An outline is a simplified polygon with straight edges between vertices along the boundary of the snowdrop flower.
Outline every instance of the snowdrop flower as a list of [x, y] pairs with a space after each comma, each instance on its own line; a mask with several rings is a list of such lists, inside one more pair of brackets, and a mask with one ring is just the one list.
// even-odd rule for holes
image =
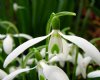
[[3, 41], [3, 48], [6, 54], [12, 53], [11, 52], [13, 49], [13, 41], [12, 37], [8, 34], [4, 40]]
[[11, 52], [13, 49], [14, 44], [13, 46], [14, 42], [12, 37], [22, 37], [26, 39], [32, 39], [32, 37], [31, 36], [26, 34], [21, 33], [19, 34], [14, 34], [11, 36], [10, 34], [4, 35], [5, 34], [0, 34], [0, 39], [4, 39], [3, 42], [3, 48], [6, 54], [12, 53]]
[[46, 64], [42, 61], [41, 60], [40, 65], [41, 65], [43, 70], [43, 74], [45, 75], [46, 79], [51, 80], [69, 80], [69, 79], [66, 74], [63, 70], [56, 66], [51, 66]]
[[49, 60], [50, 64], [51, 62], [55, 62], [59, 61], [62, 68], [63, 66], [64, 68], [65, 62], [66, 61], [68, 61], [73, 58], [69, 55], [69, 53], [72, 47], [72, 44], [67, 43], [64, 39], [62, 39], [63, 51], [61, 53], [57, 54], [55, 54], [57, 55], [53, 57]]
[[58, 32], [58, 30], [55, 30], [54, 33], [51, 34], [51, 37], [49, 42], [48, 51], [49, 55], [49, 59], [53, 57], [55, 54], [62, 53], [63, 49], [63, 45], [62, 42], [61, 37]]
[[4, 71], [0, 69], [0, 80], [4, 78], [6, 75], [7, 77], [7, 73]]
[[88, 73], [87, 77], [89, 78], [93, 78], [100, 77], [100, 70], [98, 70]]
[[20, 9], [24, 9], [24, 7], [20, 6], [16, 3], [14, 3], [13, 6], [14, 11], [16, 11]]
[[[50, 34], [49, 34], [45, 36], [35, 38], [27, 41], [19, 46], [8, 55], [4, 62], [3, 68], [4, 66], [4, 68], [7, 67], [8, 63], [9, 64], [23, 52], [30, 47], [44, 40], [50, 36], [51, 35], [55, 33], [59, 35], [63, 38], [73, 43], [79, 47], [86, 53], [90, 56], [91, 56], [94, 61], [98, 64], [100, 65], [100, 53], [97, 49], [96, 47], [86, 40], [80, 37], [78, 37], [74, 35], [65, 35], [61, 32], [60, 31], [57, 27], [59, 27], [59, 20], [54, 17], [52, 21], [52, 24], [50, 25], [54, 26], [54, 27]], [[60, 41], [58, 45], [58, 41], [57, 40], [57, 45], [54, 46], [50, 46], [54, 48], [51, 48], [51, 52], [54, 51], [54, 53], [55, 53], [60, 52], [58, 53], [62, 52], [62, 46], [61, 48], [62, 44]], [[75, 13], [71, 14], [74, 15], [75, 15]], [[57, 24], [57, 26], [55, 25], [53, 24]], [[61, 44], [59, 47], [60, 42]], [[54, 21], [55, 19], [55, 23]], [[58, 24], [57, 22], [58, 20]], [[52, 45], [52, 43], [50, 44]]]
[[41, 71], [38, 71], [44, 74], [42, 75], [45, 76], [46, 79], [51, 80], [69, 80], [69, 79], [66, 74], [63, 70], [56, 66], [51, 66], [46, 64], [45, 62], [41, 61], [40, 61], [38, 65], [39, 66], [37, 66], [33, 68], [32, 68], [28, 69], [30, 68], [20, 69], [15, 71], [11, 73], [2, 79], [5, 80], [10, 80], [14, 79], [17, 75], [23, 72], [28, 72], [26, 71], [32, 70], [36, 68], [39, 70], [41, 69]]
[[83, 58], [81, 54], [79, 52], [78, 57], [77, 63], [78, 63], [76, 70], [76, 76], [80, 75], [81, 73], [84, 79], [85, 77], [86, 79], [86, 69], [91, 59], [92, 58], [88, 57]]

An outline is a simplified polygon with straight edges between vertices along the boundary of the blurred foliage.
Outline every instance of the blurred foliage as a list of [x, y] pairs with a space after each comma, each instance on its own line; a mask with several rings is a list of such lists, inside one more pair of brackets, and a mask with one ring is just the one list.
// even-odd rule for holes
[[[48, 20], [50, 15], [52, 12], [69, 11], [76, 12], [77, 14], [77, 16], [73, 18], [72, 16], [62, 17], [61, 20], [61, 29], [65, 28], [66, 27], [71, 27], [70, 31], [74, 32], [75, 33], [80, 36], [84, 36], [86, 34], [83, 32], [86, 32], [93, 27], [98, 27], [98, 29], [100, 25], [97, 23], [96, 22], [94, 23], [92, 21], [96, 20], [92, 18], [98, 17], [99, 19], [100, 14], [99, 5], [99, 1], [91, 0], [0, 0], [0, 20], [3, 21], [7, 20], [10, 21], [16, 25], [20, 33], [25, 33], [29, 34], [35, 37], [38, 36], [43, 35], [45, 34], [46, 24]], [[19, 9], [15, 11], [13, 8], [15, 2], [17, 4], [20, 6], [24, 7], [23, 9]], [[2, 30], [2, 28], [0, 28], [1, 32], [0, 30], [1, 33], [5, 33], [5, 30]], [[94, 26], [91, 27], [90, 22], [92, 25], [94, 24]], [[96, 21], [98, 21], [97, 19]], [[100, 38], [100, 35], [99, 36]]]

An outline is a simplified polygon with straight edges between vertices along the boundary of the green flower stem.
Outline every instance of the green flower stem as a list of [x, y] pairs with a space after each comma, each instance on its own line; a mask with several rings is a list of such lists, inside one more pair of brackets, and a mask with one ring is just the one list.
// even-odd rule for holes
[[28, 53], [23, 61], [23, 65], [22, 65], [25, 69], [26, 65], [26, 64], [29, 58], [33, 56], [34, 54], [33, 50]]
[[69, 77], [70, 75], [70, 65], [68, 61], [67, 63], [67, 73]]
[[[51, 23], [53, 16], [54, 18], [55, 13], [52, 13], [50, 16], [50, 18], [47, 23], [46, 30], [46, 35], [50, 33], [51, 27]], [[49, 40], [49, 38], [46, 39], [46, 43], [48, 46]]]
[[72, 80], [76, 80], [76, 69], [77, 65], [78, 53], [79, 52], [78, 47], [76, 47], [76, 51], [75, 64], [73, 73]]

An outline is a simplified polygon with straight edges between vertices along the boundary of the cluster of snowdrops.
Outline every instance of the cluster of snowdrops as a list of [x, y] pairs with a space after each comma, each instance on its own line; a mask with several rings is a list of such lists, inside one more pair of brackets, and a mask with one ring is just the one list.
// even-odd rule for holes
[[[59, 28], [60, 26], [60, 22], [59, 18], [60, 16], [71, 15], [75, 16], [74, 15], [76, 14], [72, 12], [68, 12], [64, 11], [65, 12], [53, 13], [52, 13], [48, 22], [50, 24], [47, 26], [52, 27], [52, 31], [51, 29], [49, 29], [50, 33], [49, 33], [45, 36], [38, 37], [34, 38], [29, 35], [20, 33], [18, 34], [5, 34], [7, 35], [1, 34], [0, 36], [0, 40], [2, 40], [3, 51], [8, 55], [5, 59], [3, 63], [3, 68], [5, 68], [9, 67], [7, 72], [1, 69], [0, 70], [0, 79], [3, 80], [12, 80], [16, 78], [18, 78], [19, 74], [23, 74], [24, 76], [23, 71], [25, 74], [29, 74], [31, 70], [32, 71], [36, 70], [38, 74], [38, 79], [41, 80], [69, 80], [73, 79], [71, 78], [76, 79], [74, 78], [80, 76], [85, 79], [87, 78], [91, 78], [100, 77], [100, 70], [92, 70], [92, 72], [87, 73], [87, 68], [88, 66], [93, 67], [94, 65], [98, 65], [99, 68], [100, 64], [100, 53], [98, 49], [88, 41], [82, 38], [71, 34], [72, 35], [66, 35], [61, 32]], [[14, 42], [13, 38], [15, 37], [19, 38], [20, 37], [27, 39], [29, 40], [25, 42], [18, 46], [19, 47], [14, 48]], [[36, 44], [46, 39], [47, 39], [47, 41], [46, 45], [41, 45], [37, 47], [32, 47]], [[67, 71], [64, 71], [64, 69], [66, 65], [72, 68], [68, 68]], [[17, 61], [17, 66], [13, 63], [16, 63]], [[27, 52], [26, 50], [29, 48], [30, 48]], [[24, 53], [25, 51], [28, 53]], [[73, 67], [71, 67], [72, 64]], [[24, 80], [26, 78], [22, 79]], [[33, 66], [31, 65], [34, 64]], [[70, 69], [73, 68], [72, 70]], [[75, 76], [70, 76], [73, 75]], [[11, 64], [12, 62], [12, 66]], [[69, 64], [67, 64], [68, 62]], [[69, 65], [70, 63], [71, 65]], [[68, 70], [69, 69], [71, 70]], [[34, 75], [33, 76], [34, 78]]]

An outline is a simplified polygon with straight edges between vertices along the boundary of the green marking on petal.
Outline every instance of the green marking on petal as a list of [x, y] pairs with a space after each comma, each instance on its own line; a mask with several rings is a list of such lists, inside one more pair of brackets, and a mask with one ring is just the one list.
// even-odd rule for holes
[[58, 54], [59, 52], [59, 48], [57, 44], [54, 44], [51, 50], [52, 54], [53, 53], [56, 51]]
[[40, 75], [40, 80], [45, 80], [44, 76], [42, 75]]

